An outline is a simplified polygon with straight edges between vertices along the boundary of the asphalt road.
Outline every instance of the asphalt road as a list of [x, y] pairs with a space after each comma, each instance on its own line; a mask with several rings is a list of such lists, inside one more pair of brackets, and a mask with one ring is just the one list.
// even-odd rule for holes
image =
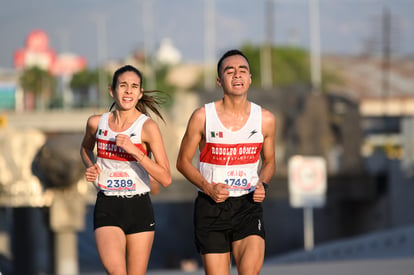
[[[305, 263], [286, 264], [266, 265], [262, 268], [261, 275], [344, 275], [414, 275], [414, 258], [396, 258], [394, 259], [377, 259], [363, 260], [319, 262]], [[200, 270], [189, 272], [178, 270], [151, 270], [146, 273], [149, 275], [204, 275], [203, 270]], [[105, 275], [102, 273], [86, 273], [80, 275]], [[231, 269], [231, 275], [237, 275], [237, 271], [235, 269]]]
[[[406, 259], [387, 259], [365, 260], [352, 261], [330, 262], [301, 263], [291, 264], [265, 265], [260, 274], [263, 275], [276, 275], [280, 274], [285, 275], [346, 275], [354, 274], [375, 275], [414, 275], [414, 258], [408, 258]], [[151, 275], [177, 275], [181, 274], [194, 275], [201, 275], [205, 273], [201, 270], [194, 272], [172, 271], [151, 271], [146, 274]], [[237, 271], [233, 268], [230, 275], [236, 275]]]

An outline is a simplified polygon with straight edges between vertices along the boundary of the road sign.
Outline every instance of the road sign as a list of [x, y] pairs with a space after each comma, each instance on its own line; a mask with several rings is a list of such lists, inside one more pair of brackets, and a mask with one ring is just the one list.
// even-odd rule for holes
[[326, 163], [325, 158], [313, 156], [304, 156], [296, 155], [291, 157], [288, 164], [289, 190], [290, 203], [292, 207], [322, 207], [325, 203], [326, 191], [327, 187], [326, 180]]
[[314, 248], [313, 207], [321, 207], [325, 204], [326, 190], [326, 163], [325, 159], [321, 157], [297, 155], [290, 158], [288, 165], [289, 187], [289, 191], [290, 203], [292, 207], [303, 207], [304, 213], [304, 246], [306, 250], [310, 250]]

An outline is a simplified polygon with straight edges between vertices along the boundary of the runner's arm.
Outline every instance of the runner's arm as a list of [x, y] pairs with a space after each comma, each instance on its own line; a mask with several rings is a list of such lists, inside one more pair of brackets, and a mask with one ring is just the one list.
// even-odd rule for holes
[[253, 198], [255, 202], [262, 202], [266, 195], [266, 191], [263, 183], [269, 183], [273, 177], [275, 169], [275, 135], [276, 127], [275, 118], [273, 114], [266, 110], [262, 110], [262, 131], [264, 138], [262, 150], [262, 163], [261, 168], [259, 172], [259, 181], [254, 192]]
[[142, 139], [142, 143], [147, 143], [152, 154], [153, 160], [145, 155], [140, 151], [137, 157], [141, 165], [146, 169], [153, 179], [154, 179], [164, 187], [167, 187], [171, 184], [172, 180], [169, 163], [165, 149], [161, 133], [159, 128], [155, 121], [148, 119], [144, 124], [143, 128]]
[[263, 119], [262, 125], [262, 129], [264, 140], [262, 150], [262, 165], [259, 174], [259, 181], [262, 182], [269, 183], [273, 177], [275, 170], [275, 143], [276, 121], [274, 115], [267, 110], [263, 110], [262, 120]]
[[194, 185], [217, 202], [223, 202], [229, 195], [226, 184], [220, 183], [214, 186], [205, 180], [205, 179], [195, 166], [193, 165], [192, 161], [198, 146], [202, 148], [205, 144], [205, 135], [204, 131], [205, 125], [205, 108], [203, 107], [196, 110], [192, 115], [188, 123], [186, 131], [183, 137], [178, 156], [176, 166], [177, 170], [181, 173]]
[[98, 126], [100, 117], [99, 115], [96, 115], [89, 117], [86, 127], [85, 134], [82, 141], [80, 152], [81, 158], [86, 168], [87, 168], [85, 174], [87, 181], [94, 182], [100, 172], [100, 168], [96, 163], [96, 158], [93, 151], [95, 146], [96, 140], [96, 133]]

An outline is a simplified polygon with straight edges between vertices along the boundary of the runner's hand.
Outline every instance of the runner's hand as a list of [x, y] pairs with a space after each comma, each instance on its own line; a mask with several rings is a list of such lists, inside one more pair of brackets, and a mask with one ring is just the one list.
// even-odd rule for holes
[[229, 196], [228, 185], [227, 185], [223, 183], [217, 183], [210, 186], [212, 187], [207, 194], [217, 203], [220, 203], [225, 201]]
[[85, 174], [86, 180], [89, 182], [95, 182], [97, 178], [101, 171], [101, 170], [98, 164], [95, 163], [95, 164], [87, 168]]
[[136, 148], [134, 144], [132, 142], [129, 136], [124, 134], [118, 134], [116, 137], [116, 145], [126, 151], [126, 152], [131, 154]]
[[266, 194], [265, 189], [262, 183], [258, 183], [254, 192], [253, 197], [253, 201], [256, 202], [263, 202], [264, 199]]

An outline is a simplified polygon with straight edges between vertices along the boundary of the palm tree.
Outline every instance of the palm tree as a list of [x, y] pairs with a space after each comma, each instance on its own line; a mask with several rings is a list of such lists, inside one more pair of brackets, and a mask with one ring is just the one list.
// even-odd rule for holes
[[55, 84], [56, 82], [55, 78], [48, 72], [36, 66], [28, 68], [26, 68], [22, 73], [19, 80], [22, 88], [24, 92], [25, 109], [45, 109], [53, 94], [53, 92], [56, 86]]
[[[70, 83], [70, 87], [74, 92], [77, 99], [75, 105], [78, 107], [88, 107], [92, 106], [97, 107], [105, 107], [110, 105], [110, 96], [108, 90], [108, 83], [111, 83], [111, 74], [105, 69], [98, 68], [94, 70], [83, 70], [76, 73], [73, 76]], [[95, 96], [91, 96], [91, 92], [95, 92]]]
[[70, 82], [70, 88], [73, 90], [75, 98], [76, 98], [75, 102], [75, 106], [78, 107], [83, 107], [88, 106], [90, 102], [89, 93], [90, 88], [94, 85], [95, 81], [95, 78], [93, 73], [88, 70], [85, 69], [74, 74]]

